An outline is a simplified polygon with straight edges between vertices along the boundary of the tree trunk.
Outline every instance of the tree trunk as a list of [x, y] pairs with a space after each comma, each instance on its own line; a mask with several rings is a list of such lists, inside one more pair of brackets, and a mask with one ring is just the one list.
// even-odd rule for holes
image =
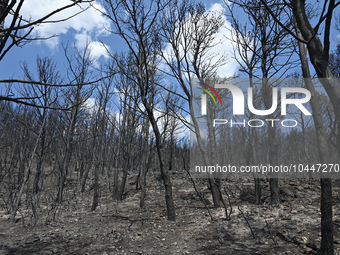
[[332, 209], [332, 186], [331, 179], [329, 178], [322, 178], [320, 179], [321, 189], [321, 244], [320, 248], [318, 252], [319, 255], [324, 254], [330, 255], [334, 254], [333, 236], [333, 232]]
[[118, 197], [119, 200], [123, 200], [123, 197], [125, 189], [127, 179], [128, 171], [129, 164], [127, 160], [127, 164], [126, 162], [123, 168], [123, 175], [121, 183], [119, 190]]
[[43, 162], [45, 155], [44, 151], [46, 135], [45, 127], [43, 127], [43, 131], [41, 137], [41, 141], [40, 145], [41, 147], [40, 149], [39, 160], [37, 164], [36, 173], [34, 180], [33, 189], [33, 193], [37, 194], [39, 191], [39, 185], [40, 177], [42, 173], [42, 168]]
[[270, 180], [270, 184], [271, 200], [271, 204], [275, 205], [280, 203], [279, 187], [278, 178], [271, 175]]
[[172, 191], [172, 184], [168, 172], [165, 170], [163, 162], [162, 153], [161, 137], [157, 123], [154, 117], [153, 111], [147, 101], [145, 97], [142, 92], [142, 100], [148, 114], [150, 122], [153, 128], [155, 135], [156, 145], [158, 156], [160, 167], [161, 177], [163, 181], [165, 188], [165, 196], [166, 204], [167, 208], [168, 220], [174, 221], [176, 219], [175, 208], [173, 200]]
[[141, 166], [140, 169], [140, 185], [141, 189], [140, 202], [140, 208], [144, 207], [145, 203], [146, 189], [146, 171], [145, 166]]
[[[256, 144], [256, 129], [254, 128], [249, 128], [250, 143], [251, 157], [251, 162], [248, 162], [252, 165], [255, 165], [255, 167], [258, 163], [257, 151]], [[255, 176], [254, 180], [255, 192], [255, 203], [256, 205], [260, 205], [262, 203], [261, 198], [262, 194], [261, 189], [261, 178], [258, 178], [258, 174], [256, 173], [253, 175]], [[249, 73], [250, 86], [253, 90], [253, 94], [254, 93], [253, 72], [253, 68], [250, 68]], [[255, 115], [256, 114], [252, 113], [250, 115], [250, 119], [255, 119]], [[254, 97], [255, 99], [255, 94]]]
[[91, 162], [90, 164], [87, 164], [87, 167], [83, 175], [83, 178], [81, 180], [81, 191], [82, 193], [86, 191], [85, 190], [86, 181], [88, 177], [89, 172], [92, 166]]
[[255, 183], [255, 204], [260, 205], [262, 201], [261, 200], [261, 180], [260, 178], [256, 178], [254, 179]]
[[[189, 100], [190, 114], [193, 124], [199, 149], [204, 160], [204, 164], [207, 166], [211, 165], [208, 155], [208, 154], [204, 146], [200, 132], [199, 124], [198, 123], [196, 117], [194, 113], [193, 102], [193, 97], [190, 97]], [[215, 181], [213, 177], [212, 176], [208, 174], [208, 182], [211, 189], [211, 190], [214, 206], [216, 208], [220, 207], [220, 193], [218, 190], [219, 188], [215, 185]]]
[[[208, 106], [208, 111], [206, 117], [207, 118], [208, 134], [210, 143], [209, 144], [209, 152], [210, 164], [212, 165], [216, 165], [216, 142], [215, 129], [213, 128], [212, 117], [213, 112], [209, 112], [209, 108]], [[216, 208], [220, 207], [220, 203], [222, 200], [220, 189], [220, 185], [215, 185], [215, 181], [216, 182], [220, 181], [216, 178], [218, 178], [218, 177], [215, 172], [209, 179], [209, 184], [211, 188], [211, 190], [214, 206]]]
[[[146, 178], [148, 170], [149, 170], [152, 158], [152, 153], [148, 151], [147, 155], [143, 156], [145, 157], [145, 160], [143, 160], [143, 164], [141, 165], [140, 174], [141, 174], [140, 177], [141, 195], [140, 200], [140, 206], [141, 208], [144, 207], [146, 194]], [[149, 132], [147, 129], [147, 131], [147, 135]], [[148, 134], [146, 137], [148, 138], [149, 137]], [[150, 146], [151, 148], [152, 144], [152, 142]], [[146, 142], [147, 144], [147, 141]]]
[[[299, 44], [299, 53], [302, 66], [302, 70], [305, 81], [306, 88], [310, 91], [311, 95], [311, 103], [317, 138], [320, 158], [322, 164], [328, 162], [327, 158], [329, 154], [328, 149], [328, 138], [324, 124], [322, 118], [320, 110], [321, 108], [320, 104], [316, 96], [316, 92], [313, 84], [311, 78], [308, 62], [306, 49], [301, 41]], [[321, 191], [321, 246], [318, 253], [319, 255], [334, 254], [333, 235], [332, 208], [332, 192], [331, 179], [322, 178], [320, 179]], [[298, 23], [300, 22], [295, 13], [295, 25], [298, 37], [302, 37], [301, 31]]]
[[[261, 61], [262, 79], [262, 96], [264, 103], [266, 109], [270, 109], [272, 105], [272, 87], [268, 79], [268, 71], [267, 62], [269, 54], [268, 44], [267, 37], [268, 36], [267, 31], [267, 23], [269, 15], [268, 11], [265, 9], [263, 14], [263, 18], [261, 26], [261, 43], [262, 57]], [[277, 156], [275, 143], [276, 131], [276, 125], [273, 120], [273, 124], [268, 124], [268, 142], [267, 163], [273, 166], [277, 165]], [[278, 185], [278, 181], [277, 174], [273, 173], [270, 173], [270, 184], [271, 200], [271, 204], [275, 205], [280, 203], [280, 199]], [[273, 114], [269, 114], [268, 119], [274, 119]]]
[[[9, 0], [0, 0], [0, 17], [2, 16], [8, 5]], [[5, 16], [3, 20], [0, 20], [0, 31], [4, 28]], [[1, 43], [3, 38], [3, 34], [1, 31], [0, 33], [0, 45]]]
[[93, 211], [97, 208], [99, 201], [99, 181], [98, 183], [99, 175], [99, 165], [97, 165], [94, 169], [94, 180], [95, 182], [94, 187], [93, 202], [91, 207], [91, 211]]

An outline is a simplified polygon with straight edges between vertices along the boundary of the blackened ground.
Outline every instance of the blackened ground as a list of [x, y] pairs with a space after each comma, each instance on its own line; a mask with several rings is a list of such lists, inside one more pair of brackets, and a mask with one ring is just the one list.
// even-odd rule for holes
[[[150, 177], [145, 208], [139, 208], [139, 197], [140, 191], [135, 191], [132, 176], [127, 186], [125, 199], [120, 202], [115, 201], [106, 191], [106, 186], [102, 183], [100, 205], [95, 212], [89, 212], [93, 189], [77, 195], [77, 199], [64, 205], [57, 220], [46, 224], [42, 222], [33, 227], [29, 226], [29, 217], [21, 218], [26, 212], [19, 213], [15, 224], [11, 224], [4, 211], [0, 211], [0, 254], [127, 254], [240, 254], [316, 254], [316, 250], [320, 244], [320, 187], [317, 180], [281, 180], [281, 188], [282, 204], [275, 206], [270, 205], [269, 188], [267, 183], [263, 182], [263, 204], [258, 206], [253, 203], [254, 186], [252, 182], [235, 181], [226, 183], [231, 200], [232, 212], [230, 221], [225, 221], [225, 208], [211, 209], [216, 221], [211, 221], [209, 215], [193, 189], [190, 181], [184, 172], [172, 177], [174, 198], [176, 206], [177, 220], [173, 222], [167, 221], [163, 191], [158, 183]], [[336, 253], [340, 254], [340, 234], [339, 181], [334, 179], [334, 236]], [[198, 186], [211, 206], [212, 199], [203, 181], [199, 181]], [[229, 200], [225, 197], [228, 206]], [[250, 226], [254, 234], [254, 239]]]

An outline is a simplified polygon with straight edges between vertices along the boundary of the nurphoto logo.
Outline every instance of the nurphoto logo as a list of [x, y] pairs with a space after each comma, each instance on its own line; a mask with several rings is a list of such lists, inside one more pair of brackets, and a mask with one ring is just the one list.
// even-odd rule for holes
[[[301, 159], [308, 157], [316, 159], [315, 154], [317, 150], [314, 146], [316, 142], [312, 107], [310, 103], [312, 94], [306, 87], [304, 78], [291, 78], [253, 79], [243, 78], [215, 79], [211, 78], [204, 80], [192, 79], [194, 85], [192, 91], [193, 98], [192, 105], [191, 124], [193, 128], [190, 132], [190, 167], [192, 176], [196, 178], [259, 178], [272, 175], [288, 178], [306, 178], [317, 177], [325, 168], [333, 170], [326, 176], [332, 176], [339, 172], [340, 167], [336, 164], [324, 165], [317, 161], [311, 160], [308, 165], [301, 163]], [[324, 93], [318, 79], [313, 79], [312, 81], [317, 91], [317, 98]], [[323, 120], [326, 126], [330, 125], [329, 115], [323, 113]], [[269, 161], [269, 156], [274, 159]], [[320, 100], [324, 99], [320, 96]]]
[[[294, 105], [300, 109], [303, 114], [308, 115], [313, 115], [302, 105], [310, 101], [311, 95], [309, 91], [304, 88], [285, 87], [281, 89], [281, 115], [286, 115], [286, 109], [288, 104]], [[220, 89], [227, 89], [231, 92], [233, 99], [233, 115], [244, 115], [244, 95], [242, 90], [238, 87], [234, 85], [228, 84], [215, 84], [215, 88]], [[270, 109], [262, 110], [255, 109], [253, 101], [253, 88], [248, 86], [247, 93], [248, 99], [247, 101], [250, 112], [256, 115], [269, 115], [275, 112], [277, 108], [278, 102], [277, 87], [272, 87], [272, 96], [273, 94], [272, 106]], [[207, 98], [206, 94], [202, 94], [201, 100], [202, 104], [201, 109], [202, 115], [207, 115]], [[304, 94], [306, 96], [303, 98], [292, 98], [294, 99], [287, 98], [287, 93], [297, 94], [298, 93]], [[222, 107], [222, 101], [219, 95], [213, 87], [204, 83], [200, 83], [203, 85], [212, 90], [219, 100]], [[212, 94], [207, 90], [203, 88], [199, 87], [199, 88], [207, 93], [213, 100], [216, 106], [216, 101]]]
[[[280, 104], [281, 116], [287, 116], [287, 106], [289, 105], [296, 106], [304, 115], [308, 116], [312, 115], [308, 109], [302, 104], [308, 103], [311, 97], [311, 93], [305, 88], [291, 87], [282, 87], [280, 97], [281, 101], [279, 105], [278, 87], [272, 87], [272, 104], [270, 109], [256, 109], [254, 105], [254, 95], [252, 87], [247, 87], [247, 105], [250, 112], [255, 115], [260, 116], [265, 116], [273, 114], [277, 109]], [[207, 114], [207, 94], [211, 97], [216, 107], [217, 103], [212, 93], [207, 89], [210, 89], [217, 97], [222, 107], [223, 105], [220, 95], [217, 93], [216, 89], [228, 89], [232, 96], [232, 110], [233, 115], [245, 115], [245, 97], [243, 91], [238, 86], [229, 84], [215, 84], [214, 87], [205, 83], [201, 82], [199, 83], [203, 86], [197, 88], [205, 92], [201, 96], [201, 114], [202, 116]], [[213, 126], [230, 123], [231, 126], [236, 125], [241, 125], [246, 126], [247, 123], [249, 127], [255, 128], [262, 127], [266, 121], [273, 126], [275, 123], [280, 121], [280, 119], [251, 119], [246, 121], [245, 119], [240, 122], [235, 122], [235, 120], [221, 119], [214, 118], [213, 121]], [[282, 127], [293, 127], [297, 126], [297, 121], [293, 119], [285, 119], [280, 122]], [[305, 96], [302, 98], [291, 98], [293, 94], [294, 96], [299, 94]]]

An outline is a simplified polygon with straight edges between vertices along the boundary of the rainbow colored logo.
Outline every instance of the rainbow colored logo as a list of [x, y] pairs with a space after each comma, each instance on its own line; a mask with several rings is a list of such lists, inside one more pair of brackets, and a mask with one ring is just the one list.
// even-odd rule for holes
[[[200, 84], [206, 87], [212, 91], [217, 97], [218, 98], [221, 105], [222, 107], [222, 102], [220, 97], [219, 95], [214, 88], [207, 84], [200, 82]], [[213, 95], [206, 89], [202, 87], [197, 87], [207, 93], [213, 100], [216, 106], [217, 106], [216, 100], [215, 99]]]

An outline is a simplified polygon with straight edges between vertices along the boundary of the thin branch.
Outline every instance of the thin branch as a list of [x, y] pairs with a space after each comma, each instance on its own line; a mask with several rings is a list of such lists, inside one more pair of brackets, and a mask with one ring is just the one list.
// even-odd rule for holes
[[[78, 1], [74, 1], [73, 3], [62, 7], [53, 11], [41, 18], [27, 24], [21, 26], [5, 29], [3, 29], [4, 32], [8, 32], [10, 31], [23, 29], [31, 27], [35, 25], [41, 24], [44, 23], [55, 23], [59, 22], [58, 20], [54, 21], [45, 21], [45, 20], [54, 15], [64, 10], [72, 7], [79, 4], [80, 3], [89, 3], [95, 1], [93, 0], [85, 1], [79, 0]], [[76, 15], [85, 11], [90, 7], [86, 7], [88, 8], [84, 9], [78, 13]], [[67, 18], [63, 20], [59, 20], [62, 21], [66, 20], [69, 18]], [[74, 15], [70, 16], [72, 17], [76, 16]]]
[[102, 77], [96, 80], [88, 82], [73, 84], [72, 84], [78, 77], [71, 81], [70, 84], [54, 84], [41, 82], [35, 81], [31, 81], [16, 79], [8, 79], [0, 80], [0, 83], [19, 83], [28, 84], [41, 85], [55, 87], [70, 87], [79, 86], [92, 85], [107, 78], [112, 77], [110, 76], [117, 74], [115, 73], [112, 74], [104, 77]]
[[263, 5], [264, 3], [264, 5], [268, 11], [275, 21], [276, 22], [283, 28], [292, 36], [297, 40], [306, 44], [310, 43], [308, 42], [310, 41], [306, 41], [300, 38], [294, 33], [286, 26], [279, 20], [270, 8], [264, 0], [260, 0]]
[[[70, 110], [73, 106], [66, 108], [55, 107], [45, 106], [39, 105], [25, 101], [23, 101], [24, 98], [14, 98], [2, 96], [0, 96], [0, 102], [3, 101], [13, 102], [19, 104], [30, 106], [42, 109], [60, 110], [66, 111]], [[25, 98], [28, 99], [26, 100], [34, 99], [34, 98]]]
[[211, 212], [204, 199], [202, 195], [197, 188], [196, 184], [190, 173], [190, 172], [186, 167], [185, 159], [183, 155], [182, 154], [183, 163], [185, 171], [187, 172], [190, 178], [190, 179], [193, 184], [194, 188], [200, 199], [203, 203], [205, 207], [208, 211], [209, 214], [212, 221], [216, 221], [215, 220]]
[[238, 206], [238, 209], [241, 213], [246, 221], [249, 228], [251, 232], [254, 239], [256, 238], [256, 237], [248, 220], [245, 215], [243, 211], [242, 211], [240, 206]]

